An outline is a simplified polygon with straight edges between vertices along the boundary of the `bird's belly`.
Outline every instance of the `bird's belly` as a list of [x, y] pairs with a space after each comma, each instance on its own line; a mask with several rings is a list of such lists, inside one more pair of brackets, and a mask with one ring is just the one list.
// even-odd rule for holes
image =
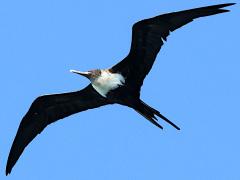
[[93, 82], [92, 83], [93, 88], [101, 95], [105, 97], [107, 97], [106, 96], [108, 92], [117, 88], [125, 83], [125, 80], [121, 74], [114, 73], [116, 74], [108, 73], [103, 73], [102, 75]]

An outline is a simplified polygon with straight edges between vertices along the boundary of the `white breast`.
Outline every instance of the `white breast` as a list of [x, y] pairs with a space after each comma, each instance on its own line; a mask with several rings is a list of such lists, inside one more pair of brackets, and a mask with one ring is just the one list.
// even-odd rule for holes
[[106, 97], [107, 93], [111, 90], [115, 89], [120, 86], [124, 84], [125, 83], [125, 79], [124, 78], [121, 74], [115, 73], [110, 73], [110, 72], [106, 70], [102, 70], [101, 72], [101, 76], [100, 76], [93, 81], [92, 84], [93, 88], [101, 95], [105, 97]]

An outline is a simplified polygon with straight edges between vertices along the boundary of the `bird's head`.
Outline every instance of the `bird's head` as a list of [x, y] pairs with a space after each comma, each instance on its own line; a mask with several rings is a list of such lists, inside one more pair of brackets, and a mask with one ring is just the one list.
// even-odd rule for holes
[[78, 74], [83, 76], [87, 78], [91, 81], [93, 81], [101, 75], [101, 70], [97, 69], [95, 70], [90, 70], [85, 72], [74, 70], [70, 70], [70, 72]]

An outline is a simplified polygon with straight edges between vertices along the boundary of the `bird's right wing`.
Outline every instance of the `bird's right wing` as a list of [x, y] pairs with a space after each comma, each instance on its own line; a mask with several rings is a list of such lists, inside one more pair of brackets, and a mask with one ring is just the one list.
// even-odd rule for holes
[[80, 91], [68, 93], [61, 94], [47, 95], [38, 97], [32, 104], [29, 110], [23, 118], [21, 122], [15, 138], [11, 148], [7, 163], [6, 171], [6, 175], [10, 173], [13, 167], [26, 147], [37, 135], [41, 133], [46, 126], [58, 120], [71, 115], [75, 113], [83, 111], [105, 105], [110, 103], [107, 100], [107, 99], [98, 94], [93, 88], [91, 84], [85, 88]]
[[222, 4], [204, 7], [187, 10], [165, 14], [161, 15], [151, 18], [139, 21], [133, 25], [132, 32], [132, 39], [131, 48], [128, 56], [124, 58], [121, 62], [112, 67], [112, 71], [121, 73], [126, 79], [126, 83], [131, 84], [132, 88], [134, 85], [136, 90], [140, 90], [144, 79], [151, 69], [156, 57], [168, 35], [173, 31], [191, 22], [195, 19], [201, 17], [208, 16], [220, 13], [228, 12], [230, 10], [222, 9], [222, 8], [233, 5], [235, 3], [229, 3], [227, 4]]

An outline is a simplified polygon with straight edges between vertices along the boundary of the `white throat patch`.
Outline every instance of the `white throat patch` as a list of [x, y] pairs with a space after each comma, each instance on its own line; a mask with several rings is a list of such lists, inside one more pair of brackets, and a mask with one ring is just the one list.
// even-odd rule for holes
[[100, 76], [93, 81], [91, 83], [93, 87], [98, 93], [104, 97], [106, 97], [107, 93], [111, 90], [115, 89], [120, 86], [124, 84], [125, 82], [125, 81], [124, 77], [120, 74], [116, 73], [112, 73], [107, 70], [101, 70], [101, 76]]

